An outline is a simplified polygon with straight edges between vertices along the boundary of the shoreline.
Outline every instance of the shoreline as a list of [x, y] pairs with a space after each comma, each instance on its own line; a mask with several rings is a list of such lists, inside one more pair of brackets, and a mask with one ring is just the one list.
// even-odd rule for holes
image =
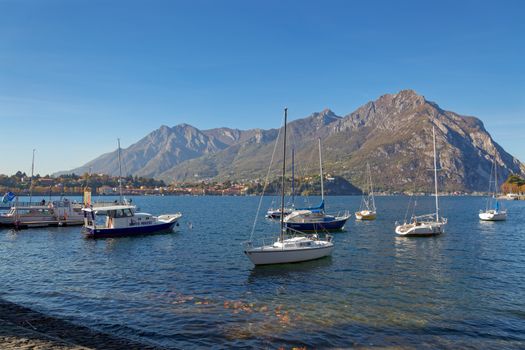
[[78, 325], [56, 317], [49, 316], [26, 307], [10, 302], [0, 298], [0, 349], [10, 349], [59, 350], [68, 349], [82, 350], [93, 349], [122, 349], [139, 350], [143, 349], [150, 350], [163, 348], [134, 341], [94, 330], [87, 327]]

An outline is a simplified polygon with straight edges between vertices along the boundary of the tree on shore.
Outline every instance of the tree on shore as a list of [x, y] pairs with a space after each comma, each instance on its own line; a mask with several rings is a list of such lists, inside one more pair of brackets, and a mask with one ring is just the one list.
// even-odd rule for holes
[[517, 175], [513, 174], [512, 173], [502, 185], [501, 188], [502, 192], [506, 194], [509, 193], [525, 193], [525, 179], [524, 179]]

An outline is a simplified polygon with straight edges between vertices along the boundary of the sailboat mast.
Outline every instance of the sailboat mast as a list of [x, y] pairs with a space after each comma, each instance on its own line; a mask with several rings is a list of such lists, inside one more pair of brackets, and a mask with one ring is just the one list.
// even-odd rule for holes
[[294, 167], [294, 158], [295, 150], [296, 149], [292, 148], [292, 207], [294, 207], [295, 203], [295, 184]]
[[437, 168], [436, 142], [435, 132], [435, 128], [433, 125], [433, 141], [434, 161], [434, 174], [435, 192], [435, 196], [436, 216], [436, 222], [440, 221], [439, 220], [439, 210], [438, 189]]
[[34, 165], [35, 153], [35, 149], [33, 149], [32, 152], [32, 165], [31, 170], [30, 187], [30, 199], [29, 201], [31, 204], [32, 200], [33, 182], [34, 170]]
[[121, 153], [120, 140], [118, 137], [118, 152], [119, 170], [119, 192], [120, 202], [122, 205], [123, 201], [122, 196], [123, 198], [122, 191], [122, 174], [121, 157]]
[[281, 228], [279, 237], [279, 241], [283, 243], [284, 237], [284, 207], [285, 185], [285, 179], [286, 157], [286, 134], [287, 128], [286, 130], [287, 120], [287, 108], [285, 108], [284, 111], [284, 130], [283, 153], [283, 158], [282, 179], [282, 183], [281, 204], [280, 227]]
[[498, 189], [498, 185], [497, 170], [497, 166], [496, 159], [494, 156], [494, 172], [495, 176], [494, 185], [494, 196], [497, 200]]
[[373, 191], [373, 187], [372, 180], [371, 171], [369, 163], [367, 163], [367, 168], [369, 175], [369, 186], [370, 184], [369, 191], [369, 196], [371, 197], [372, 205], [372, 210], [375, 211], [376, 209], [375, 205], [375, 201]]
[[491, 171], [489, 179], [489, 185], [487, 195], [486, 207], [486, 211], [488, 211], [491, 206], [492, 208], [492, 198], [493, 196], [491, 192], [492, 190], [492, 178], [494, 170], [494, 160], [492, 159], [491, 161], [493, 164], [491, 164]]
[[324, 203], [324, 180], [322, 162], [321, 143], [321, 138], [318, 139], [319, 153], [319, 160], [320, 168], [321, 186], [321, 194], [322, 200]]

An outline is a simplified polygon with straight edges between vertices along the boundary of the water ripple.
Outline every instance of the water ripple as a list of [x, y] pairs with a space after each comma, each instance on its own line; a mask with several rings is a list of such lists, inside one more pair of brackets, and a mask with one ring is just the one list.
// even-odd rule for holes
[[[136, 340], [169, 348], [338, 348], [342, 347], [371, 348], [381, 347], [431, 349], [438, 348], [525, 348], [525, 241], [522, 228], [525, 223], [525, 202], [508, 202], [509, 220], [504, 223], [482, 223], [477, 220], [477, 210], [484, 206], [482, 198], [443, 198], [449, 221], [446, 235], [428, 239], [395, 237], [394, 221], [402, 219], [407, 199], [403, 197], [378, 197], [377, 202], [380, 212], [376, 222], [349, 222], [347, 231], [335, 235], [336, 248], [332, 257], [306, 263], [281, 266], [253, 267], [242, 253], [241, 243], [248, 239], [258, 199], [254, 197], [140, 197], [133, 200], [145, 211], [156, 213], [181, 211], [185, 214], [178, 233], [120, 239], [86, 240], [81, 237], [79, 228], [55, 228], [20, 231], [0, 230], [0, 269], [2, 297], [18, 303], [98, 329]], [[358, 197], [330, 197], [328, 203], [334, 211], [358, 208]], [[262, 217], [255, 233], [275, 232], [277, 226]], [[422, 198], [418, 201], [423, 207], [426, 200], [431, 207], [432, 198]], [[267, 206], [273, 198], [265, 198]]]

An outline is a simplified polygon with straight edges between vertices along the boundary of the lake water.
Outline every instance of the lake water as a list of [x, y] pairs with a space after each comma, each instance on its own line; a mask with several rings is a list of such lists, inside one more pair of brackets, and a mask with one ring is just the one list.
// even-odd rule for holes
[[[525, 202], [505, 202], [509, 215], [507, 222], [480, 222], [477, 217], [478, 210], [484, 207], [484, 199], [479, 197], [442, 197], [442, 207], [449, 220], [445, 234], [432, 238], [401, 238], [394, 234], [394, 223], [405, 216], [409, 197], [377, 197], [378, 219], [372, 222], [349, 221], [346, 232], [335, 233], [335, 249], [332, 257], [305, 263], [255, 268], [243, 253], [241, 243], [249, 238], [259, 197], [135, 197], [134, 202], [141, 210], [156, 214], [182, 211], [184, 215], [177, 233], [141, 237], [95, 240], [83, 239], [79, 227], [33, 229], [16, 232], [0, 228], [0, 297], [93, 328], [151, 344], [173, 348], [288, 348], [303, 346], [310, 348], [351, 347], [450, 348], [525, 348]], [[360, 197], [327, 197], [328, 211], [358, 210]], [[266, 220], [262, 211], [256, 227], [255, 238], [277, 231], [277, 225]], [[419, 197], [418, 211], [432, 210], [433, 197]], [[263, 199], [263, 211], [271, 204], [272, 198]]]

